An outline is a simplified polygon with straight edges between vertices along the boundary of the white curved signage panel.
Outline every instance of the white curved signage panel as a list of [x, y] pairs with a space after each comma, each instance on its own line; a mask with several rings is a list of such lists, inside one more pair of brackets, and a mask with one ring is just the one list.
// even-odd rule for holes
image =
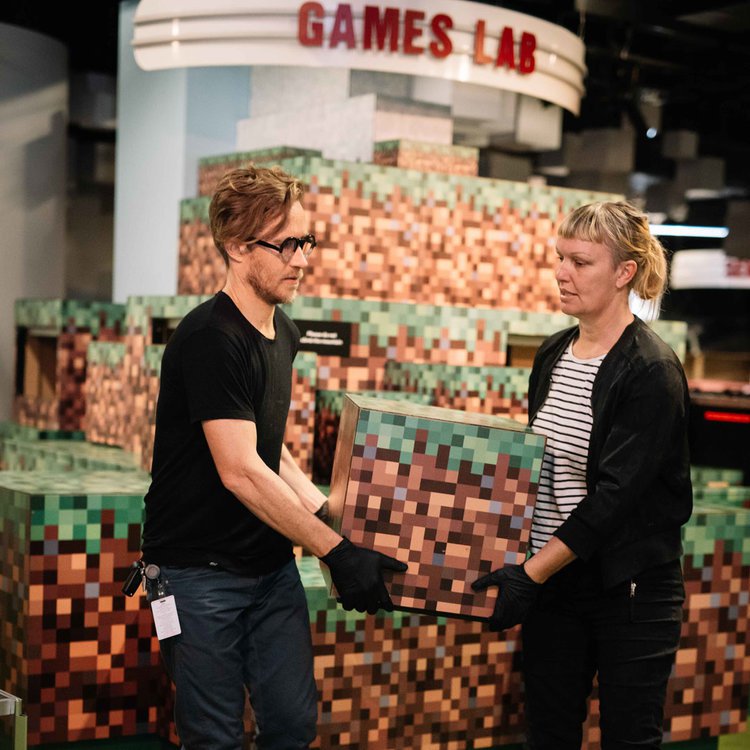
[[381, 4], [359, 0], [347, 2], [282, 0], [140, 0], [135, 16], [133, 45], [136, 62], [145, 70], [198, 66], [277, 65], [350, 68], [431, 77], [471, 83], [521, 93], [554, 103], [578, 115], [585, 71], [583, 42], [568, 30], [525, 14], [462, 0], [386, 0]]

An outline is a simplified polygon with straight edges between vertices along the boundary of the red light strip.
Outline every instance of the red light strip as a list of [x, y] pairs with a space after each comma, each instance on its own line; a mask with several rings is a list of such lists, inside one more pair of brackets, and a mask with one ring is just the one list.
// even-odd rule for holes
[[750, 424], [750, 414], [733, 413], [729, 412], [706, 411], [703, 418], [707, 421], [724, 422], [746, 424]]

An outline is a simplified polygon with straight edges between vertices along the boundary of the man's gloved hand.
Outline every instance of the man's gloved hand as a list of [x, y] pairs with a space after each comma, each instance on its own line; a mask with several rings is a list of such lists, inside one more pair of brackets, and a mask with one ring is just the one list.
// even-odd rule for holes
[[497, 632], [512, 627], [522, 622], [539, 592], [541, 585], [532, 580], [526, 572], [523, 565], [508, 565], [501, 569], [496, 570], [478, 579], [471, 584], [475, 591], [483, 590], [491, 586], [499, 586], [499, 591], [494, 608], [494, 612], [489, 619], [490, 630]]
[[341, 604], [345, 610], [355, 609], [360, 612], [376, 613], [379, 608], [393, 612], [393, 605], [382, 576], [383, 569], [405, 572], [408, 566], [400, 561], [378, 552], [352, 544], [346, 537], [328, 553], [320, 558], [328, 567]]

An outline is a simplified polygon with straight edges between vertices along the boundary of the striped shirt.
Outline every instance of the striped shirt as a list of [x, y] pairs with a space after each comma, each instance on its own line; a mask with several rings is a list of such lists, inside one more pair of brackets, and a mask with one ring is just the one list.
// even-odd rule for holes
[[543, 404], [535, 416], [531, 428], [535, 433], [545, 435], [547, 439], [531, 530], [530, 545], [532, 552], [538, 552], [562, 524], [587, 493], [586, 482], [587, 459], [593, 419], [591, 396], [594, 380], [605, 355], [591, 359], [581, 360], [572, 355], [572, 342], [553, 368], [549, 391]]

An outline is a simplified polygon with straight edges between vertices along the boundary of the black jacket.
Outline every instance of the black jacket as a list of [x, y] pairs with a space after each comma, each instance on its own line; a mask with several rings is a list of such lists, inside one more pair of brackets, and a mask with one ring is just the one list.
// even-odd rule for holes
[[[638, 317], [626, 329], [601, 363], [592, 391], [593, 420], [587, 466], [587, 495], [555, 533], [579, 558], [599, 565], [603, 584], [607, 588], [649, 568], [678, 558], [682, 555], [681, 528], [693, 511], [687, 439], [689, 399], [684, 373], [676, 354]], [[555, 334], [543, 343], [536, 355], [529, 383], [529, 418], [530, 423], [546, 398], [554, 365], [579, 330], [575, 327]]]

